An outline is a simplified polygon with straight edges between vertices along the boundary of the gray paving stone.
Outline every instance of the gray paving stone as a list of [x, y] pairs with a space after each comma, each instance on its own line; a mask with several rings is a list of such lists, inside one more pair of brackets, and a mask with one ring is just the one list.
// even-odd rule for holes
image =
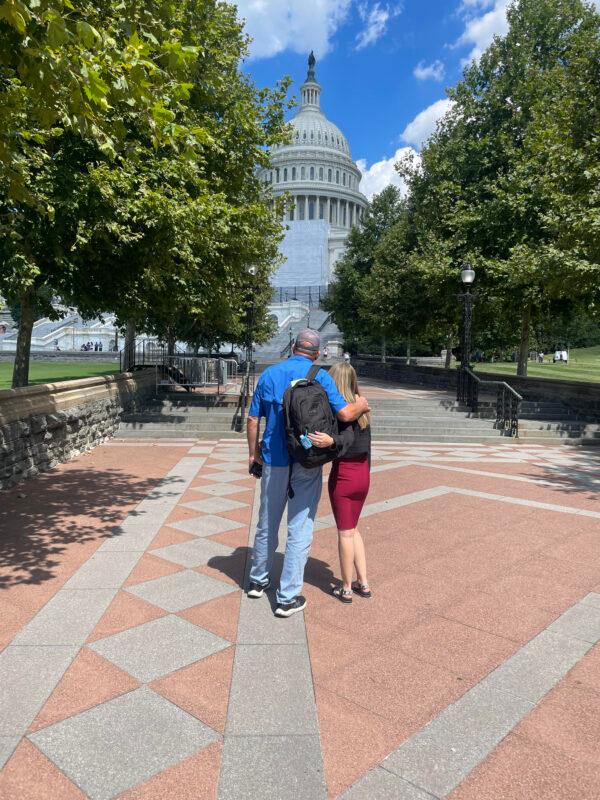
[[213, 496], [223, 496], [250, 491], [252, 487], [241, 486], [228, 484], [215, 484], [215, 485], [196, 487], [191, 487], [192, 490], [203, 494], [207, 494]]
[[595, 644], [600, 638], [600, 603], [596, 606], [588, 602], [581, 602], [569, 609], [550, 625], [548, 626], [546, 630], [560, 635], [583, 640]]
[[195, 517], [177, 522], [173, 522], [169, 523], [170, 527], [199, 536], [208, 536], [244, 527], [242, 523], [214, 515], [208, 514], [201, 516]]
[[233, 548], [212, 540], [203, 538], [197, 538], [189, 541], [160, 548], [152, 551], [152, 554], [177, 564], [190, 568], [196, 567], [202, 565], [206, 565], [211, 558], [221, 556], [227, 556], [233, 552]]
[[[306, 645], [237, 645], [232, 680], [227, 727], [227, 734], [236, 736], [253, 734], [259, 731], [265, 736], [305, 734], [312, 734], [318, 731], [310, 662]], [[288, 620], [278, 620], [285, 624]]]
[[248, 479], [249, 476], [247, 472], [235, 472], [221, 472], [201, 475], [203, 480], [209, 480], [218, 483], [224, 483]]
[[93, 800], [107, 800], [181, 761], [220, 738], [213, 730], [146, 687], [141, 688], [37, 732], [28, 738]]
[[485, 683], [499, 690], [508, 692], [536, 703], [580, 660], [591, 647], [589, 643], [579, 640], [567, 638], [544, 630], [535, 637], [495, 670], [485, 679]]
[[600, 607], [600, 593], [592, 592], [585, 596], [580, 602], [584, 604], [588, 604], [593, 606]]
[[89, 647], [143, 683], [147, 683], [215, 653], [230, 646], [231, 643], [187, 621], [175, 616], [167, 616], [143, 624], [91, 643]]
[[306, 736], [261, 736], [226, 737], [223, 752], [218, 796], [218, 800], [255, 800], [259, 798], [270, 798], [274, 800], [325, 800], [326, 794], [320, 745], [318, 734]]
[[204, 499], [191, 501], [181, 504], [184, 507], [205, 513], [212, 514], [216, 514], [241, 508], [248, 507], [248, 503], [246, 503], [224, 497], [211, 497]]
[[78, 646], [18, 646], [10, 645], [0, 655], [0, 736], [23, 735], [79, 650]]
[[208, 447], [194, 446], [187, 452], [190, 454], [203, 454], [208, 455], [212, 453], [212, 447]]
[[338, 800], [438, 800], [435, 796], [409, 783], [398, 776], [391, 773], [377, 766], [348, 790], [340, 796]]
[[269, 596], [265, 594], [261, 599], [249, 599], [244, 593], [241, 603], [237, 643], [242, 644], [300, 644], [306, 646], [306, 635], [303, 614], [297, 614], [286, 620], [282, 620], [274, 616]]
[[177, 612], [193, 606], [225, 595], [238, 590], [234, 586], [193, 571], [187, 570], [175, 574], [144, 582], [134, 586], [127, 587], [126, 591], [139, 597], [169, 612]]
[[447, 708], [382, 762], [382, 767], [435, 796], [444, 797], [463, 781], [466, 777], [496, 746], [533, 707], [532, 703], [483, 684], [478, 684], [455, 703]]
[[210, 469], [222, 470], [226, 472], [235, 472], [240, 470], [247, 466], [247, 458], [243, 460], [241, 458], [237, 460], [231, 460], [214, 464], [207, 465], [207, 468]]
[[83, 644], [90, 634], [116, 594], [118, 589], [97, 589], [75, 590], [63, 589], [56, 593], [50, 600], [17, 635], [13, 641], [13, 645], [68, 645]]
[[99, 550], [91, 556], [89, 560], [83, 564], [65, 584], [63, 588], [68, 589], [85, 589], [118, 588], [122, 585], [137, 562], [141, 557], [142, 553], [138, 551], [106, 552]]
[[21, 738], [20, 736], [0, 736], [0, 771], [4, 766], [5, 764], [12, 755], [18, 744]]
[[101, 545], [97, 552], [145, 551], [150, 544], [170, 514], [175, 504], [170, 504], [159, 516], [150, 511], [141, 512], [139, 516], [129, 518], [108, 538]]

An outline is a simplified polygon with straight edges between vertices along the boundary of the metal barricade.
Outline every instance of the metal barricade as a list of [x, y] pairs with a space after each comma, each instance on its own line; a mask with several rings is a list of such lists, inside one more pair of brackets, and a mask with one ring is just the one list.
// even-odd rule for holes
[[239, 394], [241, 385], [242, 375], [238, 373], [238, 365], [235, 359], [210, 358], [181, 355], [163, 356], [162, 362], [156, 365], [156, 388], [178, 386], [189, 392], [195, 389], [202, 389], [221, 394]]

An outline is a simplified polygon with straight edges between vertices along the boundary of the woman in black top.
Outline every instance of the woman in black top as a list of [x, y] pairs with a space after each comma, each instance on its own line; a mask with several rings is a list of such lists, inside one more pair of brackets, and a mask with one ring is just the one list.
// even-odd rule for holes
[[[357, 525], [369, 489], [370, 479], [371, 431], [369, 414], [363, 414], [356, 422], [339, 424], [339, 436], [333, 437], [320, 433], [308, 435], [315, 445], [320, 447], [337, 446], [338, 456], [333, 463], [329, 478], [329, 494], [338, 530], [338, 544], [343, 585], [334, 589], [335, 596], [345, 603], [352, 603], [353, 592], [363, 597], [371, 597], [367, 579], [365, 550], [363, 541]], [[350, 363], [338, 363], [333, 366], [329, 373], [343, 397], [352, 403], [359, 393], [356, 372]], [[354, 569], [357, 575], [357, 582], [352, 582]]]

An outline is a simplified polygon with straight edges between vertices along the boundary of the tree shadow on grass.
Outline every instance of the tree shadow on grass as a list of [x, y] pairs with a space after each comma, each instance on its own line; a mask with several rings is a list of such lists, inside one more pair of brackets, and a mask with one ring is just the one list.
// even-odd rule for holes
[[172, 485], [174, 495], [179, 494], [182, 482], [180, 478], [141, 478], [118, 469], [74, 468], [62, 471], [45, 473], [21, 486], [3, 492], [0, 501], [0, 590], [23, 584], [41, 584], [54, 578], [61, 563], [61, 557], [70, 545], [102, 540], [120, 535], [119, 525], [125, 516], [124, 508], [131, 508], [150, 495], [155, 486]]

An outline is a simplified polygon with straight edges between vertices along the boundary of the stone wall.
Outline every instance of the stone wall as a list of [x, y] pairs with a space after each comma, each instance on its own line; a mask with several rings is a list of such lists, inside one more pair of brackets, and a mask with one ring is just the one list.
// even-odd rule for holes
[[122, 411], [140, 410], [155, 391], [155, 376], [154, 369], [135, 373], [96, 377], [0, 391], [0, 489], [10, 486], [70, 459], [110, 438], [117, 431]]
[[[582, 382], [532, 377], [522, 377], [492, 373], [487, 373], [479, 367], [475, 372], [482, 380], [505, 381], [527, 400], [538, 400], [562, 403], [583, 416], [596, 419], [600, 417], [600, 383]], [[352, 361], [359, 376], [381, 380], [386, 380], [448, 390], [456, 389], [457, 370], [422, 366], [408, 366], [395, 362], [390, 362], [383, 364], [377, 359], [359, 358]], [[482, 393], [486, 393], [484, 386]]]

